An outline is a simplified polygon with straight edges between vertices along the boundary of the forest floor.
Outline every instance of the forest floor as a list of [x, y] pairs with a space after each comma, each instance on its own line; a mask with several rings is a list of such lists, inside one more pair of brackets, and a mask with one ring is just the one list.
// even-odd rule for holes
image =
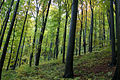
[[74, 79], [66, 79], [62, 78], [64, 74], [64, 72], [65, 64], [63, 64], [61, 59], [49, 61], [49, 62], [47, 61], [43, 63], [41, 63], [38, 67], [34, 67], [34, 66], [30, 68], [28, 65], [24, 65], [19, 68], [17, 68], [17, 69], [13, 71], [14, 70], [10, 70], [6, 72], [7, 71], [3, 70], [2, 80], [111, 80], [112, 77], [114, 73], [115, 69], [115, 67], [108, 67], [108, 63], [110, 63], [111, 59], [111, 53], [109, 48], [105, 49], [101, 49], [100, 51], [96, 51], [92, 53], [87, 53], [86, 55], [80, 56], [74, 56]]

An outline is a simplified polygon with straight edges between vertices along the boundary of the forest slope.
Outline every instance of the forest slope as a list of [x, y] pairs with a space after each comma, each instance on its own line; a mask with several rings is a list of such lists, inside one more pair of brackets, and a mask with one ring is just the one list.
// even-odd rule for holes
[[[112, 78], [115, 68], [116, 67], [110, 68], [112, 67], [108, 67], [108, 63], [111, 61], [111, 53], [110, 48], [106, 48], [108, 49], [102, 49], [96, 52], [85, 54], [87, 55], [81, 56], [74, 56], [74, 80], [110, 80]], [[7, 73], [4, 69], [3, 71], [2, 80], [64, 80], [62, 77], [64, 73], [64, 66], [65, 66], [61, 61], [63, 60], [59, 59], [57, 60], [55, 60], [47, 62], [42, 63], [37, 67], [31, 67], [31, 69], [28, 65], [24, 65], [19, 68], [18, 67], [15, 71], [9, 70]], [[64, 79], [66, 80], [71, 80], [73, 79]]]

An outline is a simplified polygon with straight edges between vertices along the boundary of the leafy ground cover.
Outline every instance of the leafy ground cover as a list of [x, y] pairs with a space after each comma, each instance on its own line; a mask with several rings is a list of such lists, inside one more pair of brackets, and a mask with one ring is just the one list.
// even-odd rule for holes
[[88, 53], [84, 55], [80, 56], [74, 56], [74, 79], [66, 79], [62, 78], [62, 77], [64, 73], [65, 64], [63, 64], [61, 59], [49, 61], [49, 62], [47, 61], [43, 63], [41, 63], [38, 67], [32, 66], [34, 67], [29, 67], [28, 65], [24, 65], [19, 68], [18, 68], [15, 70], [14, 71], [12, 70], [7, 71], [3, 70], [2, 80], [111, 80], [112, 77], [114, 73], [115, 67], [110, 67], [109, 68], [108, 63], [110, 63], [111, 59], [111, 54], [109, 48], [105, 49], [102, 49], [98, 51], [92, 53]]

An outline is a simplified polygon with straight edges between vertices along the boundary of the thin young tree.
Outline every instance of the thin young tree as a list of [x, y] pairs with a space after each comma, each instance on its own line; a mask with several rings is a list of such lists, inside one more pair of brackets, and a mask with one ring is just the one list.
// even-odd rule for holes
[[58, 13], [59, 11], [58, 16], [59, 14], [58, 20], [58, 24], [56, 37], [55, 47], [56, 59], [58, 58], [59, 50], [59, 32], [60, 28], [61, 16], [61, 0], [58, 0], [58, 5], [59, 9]]
[[68, 0], [65, 0], [66, 13], [66, 18], [64, 31], [64, 35], [63, 40], [64, 38], [63, 45], [63, 58], [62, 62], [65, 63], [65, 52], [66, 40], [67, 29], [68, 17], [68, 11], [67, 6]]
[[49, 9], [51, 4], [51, 0], [49, 0], [48, 7], [45, 20], [42, 28], [41, 31], [39, 40], [38, 51], [35, 56], [36, 56], [35, 61], [35, 65], [38, 66], [39, 64], [39, 60], [41, 51], [41, 47], [42, 43], [45, 30], [48, 16], [49, 12]]
[[81, 54], [81, 41], [82, 37], [83, 25], [83, 0], [81, 0], [81, 25], [80, 32], [79, 36], [80, 34], [79, 39], [79, 57]]
[[35, 26], [34, 36], [32, 44], [32, 51], [30, 55], [30, 60], [29, 65], [31, 68], [33, 55], [34, 50], [36, 37], [37, 29], [38, 17], [39, 9], [38, 5], [38, 1], [36, 0], [36, 13]]
[[68, 78], [73, 78], [73, 56], [75, 43], [75, 39], [76, 27], [77, 18], [78, 4], [78, 0], [73, 0], [72, 6], [71, 19], [70, 30], [69, 35], [69, 39], [67, 51], [67, 55], [65, 67], [65, 72], [63, 77]]
[[86, 11], [85, 24], [85, 29], [84, 34], [85, 32], [84, 37], [84, 44], [83, 42], [84, 49], [84, 53], [86, 53], [86, 36], [87, 24], [87, 8], [88, 4], [87, 6], [87, 1], [85, 0], [86, 4]]
[[15, 31], [17, 23], [17, 18], [16, 20], [13, 33], [12, 45], [11, 46], [10, 54], [7, 67], [6, 70], [8, 70], [10, 65], [12, 53], [13, 51], [13, 45], [15, 37]]
[[88, 44], [90, 44], [89, 48], [90, 50], [88, 51], [92, 52], [92, 48], [93, 38], [93, 6], [91, 2], [91, 0], [90, 0], [90, 4], [91, 14], [91, 22], [90, 33], [90, 37], [89, 35], [90, 39], [90, 43]]
[[19, 62], [19, 68], [21, 66], [21, 62], [23, 53], [25, 41], [27, 33], [27, 26], [26, 28], [25, 33], [22, 46], [21, 51]]

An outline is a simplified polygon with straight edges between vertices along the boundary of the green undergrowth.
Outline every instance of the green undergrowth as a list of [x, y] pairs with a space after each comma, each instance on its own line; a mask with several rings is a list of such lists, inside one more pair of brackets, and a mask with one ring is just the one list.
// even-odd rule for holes
[[[88, 53], [84, 55], [80, 56], [74, 56], [74, 79], [66, 79], [62, 78], [64, 74], [64, 72], [65, 64], [63, 64], [61, 59], [49, 61], [44, 62], [40, 63], [41, 64], [37, 67], [34, 66], [30, 67], [27, 65], [23, 65], [19, 68], [16, 68], [16, 70], [11, 70], [7, 71], [3, 69], [2, 80], [110, 80], [112, 76], [113, 72], [111, 69], [109, 70], [109, 67], [107, 67], [108, 62], [110, 62], [110, 54], [111, 56], [110, 49], [108, 48], [103, 49], [105, 48], [99, 50], [97, 51], [92, 52], [94, 53]], [[108, 71], [106, 71], [107, 69]]]

